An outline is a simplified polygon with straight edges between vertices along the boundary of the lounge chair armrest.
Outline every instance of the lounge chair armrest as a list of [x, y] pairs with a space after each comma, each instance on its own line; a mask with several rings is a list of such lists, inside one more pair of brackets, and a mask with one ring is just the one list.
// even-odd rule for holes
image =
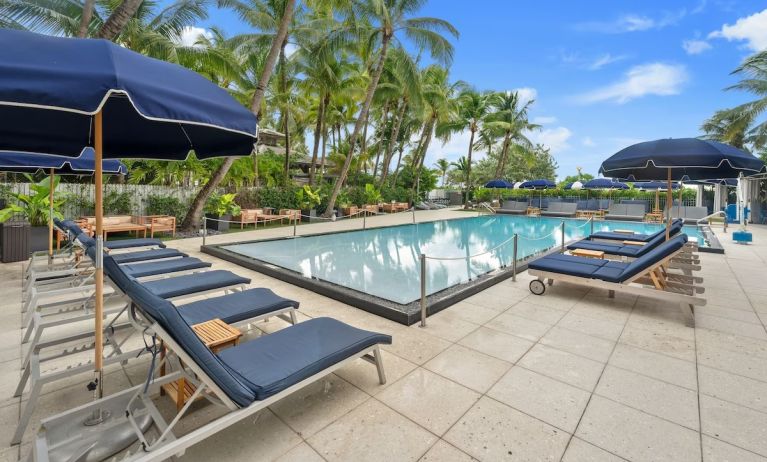
[[626, 240], [622, 242], [625, 245], [643, 246], [646, 244], [645, 242], [637, 241]]

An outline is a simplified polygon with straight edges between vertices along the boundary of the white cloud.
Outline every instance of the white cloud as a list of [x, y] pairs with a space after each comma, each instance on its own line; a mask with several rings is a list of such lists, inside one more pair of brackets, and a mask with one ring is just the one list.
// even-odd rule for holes
[[[443, 145], [439, 140], [433, 138], [427, 150], [424, 165], [431, 168], [437, 159], [444, 158], [451, 162], [456, 161], [460, 156], [467, 156], [470, 137], [470, 132], [466, 130], [452, 135], [450, 140]], [[475, 150], [472, 154], [472, 162], [476, 161], [485, 156], [485, 152], [479, 152]]]
[[537, 99], [537, 89], [530, 87], [522, 87], [511, 90], [512, 92], [516, 92], [518, 95], [520, 105], [523, 105], [530, 101]]
[[201, 36], [209, 38], [213, 38], [211, 32], [203, 28], [191, 26], [187, 26], [183, 28], [183, 29], [179, 37], [178, 43], [184, 46], [195, 46], [196, 42]]
[[632, 67], [626, 74], [624, 78], [614, 83], [576, 97], [576, 101], [582, 103], [592, 103], [604, 101], [612, 101], [620, 104], [648, 95], [674, 95], [680, 93], [682, 85], [688, 81], [687, 69], [682, 65], [658, 63], [650, 63]]
[[707, 41], [703, 40], [691, 39], [693, 40], [683, 40], [682, 46], [686, 53], [690, 55], [695, 55], [700, 54], [712, 48], [712, 47]]
[[597, 145], [596, 144], [591, 137], [585, 136], [587, 137], [582, 138], [581, 143], [584, 147], [594, 147]]
[[595, 21], [580, 23], [575, 26], [576, 30], [614, 34], [621, 33], [645, 31], [653, 29], [660, 29], [678, 23], [687, 13], [686, 9], [682, 9], [674, 12], [668, 11], [656, 18], [645, 15], [635, 14], [625, 14], [611, 21]]
[[552, 154], [556, 154], [569, 148], [568, 140], [572, 137], [573, 134], [571, 130], [561, 126], [548, 129], [544, 129], [528, 133], [528, 138], [534, 143], [541, 144], [549, 148], [550, 148]]
[[547, 124], [551, 124], [555, 123], [558, 119], [556, 117], [552, 116], [537, 116], [532, 119], [532, 123], [542, 125]]
[[710, 33], [708, 38], [723, 38], [729, 41], [748, 41], [747, 45], [751, 50], [758, 51], [767, 49], [767, 8], [765, 10], [737, 20], [734, 25], [724, 24], [720, 30]]
[[587, 69], [592, 70], [598, 70], [602, 68], [607, 65], [626, 59], [627, 56], [621, 55], [614, 56], [609, 53], [607, 53], [596, 58], [592, 63], [587, 66]]

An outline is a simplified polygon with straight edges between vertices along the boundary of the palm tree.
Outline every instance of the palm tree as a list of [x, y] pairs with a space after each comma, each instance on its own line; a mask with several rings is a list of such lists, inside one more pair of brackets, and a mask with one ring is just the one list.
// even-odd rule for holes
[[435, 166], [441, 174], [442, 180], [442, 184], [443, 188], [446, 184], [447, 173], [450, 167], [450, 163], [445, 158], [441, 158], [436, 161]]
[[470, 168], [468, 160], [465, 156], [460, 156], [457, 161], [450, 163], [450, 166], [454, 167], [454, 171], [460, 172], [461, 181], [464, 188], [469, 182]]
[[495, 111], [488, 119], [486, 125], [491, 129], [503, 132], [504, 138], [501, 152], [497, 164], [495, 176], [500, 177], [504, 171], [508, 159], [510, 144], [517, 143], [526, 147], [532, 147], [530, 140], [524, 135], [525, 131], [533, 130], [541, 127], [528, 121], [528, 110], [535, 100], [529, 100], [525, 104], [520, 106], [519, 96], [517, 92], [504, 92], [496, 95], [493, 104]]
[[443, 133], [448, 136], [453, 133], [456, 133], [468, 130], [470, 134], [468, 149], [468, 154], [466, 160], [466, 187], [465, 206], [468, 206], [468, 199], [471, 189], [471, 169], [475, 135], [482, 127], [489, 113], [492, 101], [491, 95], [487, 93], [482, 94], [472, 89], [467, 89], [461, 93], [458, 99], [458, 110], [454, 118], [437, 127], [437, 133]]
[[357, 140], [367, 119], [373, 97], [381, 76], [389, 47], [392, 41], [398, 41], [398, 35], [403, 35], [429, 51], [434, 58], [447, 63], [452, 60], [453, 48], [449, 41], [440, 34], [446, 32], [457, 38], [459, 33], [449, 22], [436, 18], [427, 17], [413, 18], [408, 17], [423, 6], [423, 0], [364, 0], [352, 3], [351, 16], [362, 19], [375, 26], [371, 28], [358, 29], [358, 25], [352, 24], [352, 28], [331, 33], [329, 42], [346, 39], [353, 37], [359, 40], [364, 35], [364, 43], [380, 43], [377, 60], [372, 72], [364, 101], [361, 107], [352, 133], [349, 139], [349, 154], [346, 158], [340, 176], [336, 181], [330, 196], [325, 216], [331, 216], [338, 195], [349, 171], [353, 153], [356, 148]]

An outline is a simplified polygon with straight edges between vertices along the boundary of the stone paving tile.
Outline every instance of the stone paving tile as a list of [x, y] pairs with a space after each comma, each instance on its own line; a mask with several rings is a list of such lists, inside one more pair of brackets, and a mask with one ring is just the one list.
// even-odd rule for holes
[[547, 423], [555, 426], [569, 433], [574, 431], [589, 399], [590, 393], [517, 366], [513, 368], [490, 389], [488, 396]]
[[576, 436], [609, 452], [629, 460], [644, 461], [671, 461], [680, 462], [700, 460], [700, 440], [697, 432], [598, 396], [593, 396], [576, 431]]
[[749, 451], [742, 449], [706, 435], [702, 436], [703, 462], [767, 462], [767, 458], [761, 456]]
[[767, 414], [752, 410], [748, 408], [704, 395], [700, 395], [701, 431], [708, 435], [767, 457]]
[[505, 361], [511, 362], [515, 362], [527, 352], [534, 344], [533, 342], [508, 334], [492, 329], [480, 327], [459, 341], [459, 344]]
[[479, 460], [488, 461], [559, 461], [564, 451], [570, 436], [566, 433], [497, 401], [483, 396], [444, 437], [446, 441]]
[[762, 356], [732, 351], [721, 348], [705, 343], [699, 343], [697, 349], [698, 363], [702, 365], [707, 366], [741, 375], [765, 382], [767, 382], [767, 362]]
[[694, 340], [677, 337], [672, 335], [664, 334], [627, 325], [618, 342], [625, 344], [674, 357], [692, 362], [695, 362], [695, 345]]
[[700, 365], [699, 368], [699, 375], [700, 389], [701, 393], [727, 401], [742, 405], [755, 410], [767, 413], [767, 383]]
[[757, 323], [746, 322], [712, 316], [702, 315], [696, 315], [696, 327], [703, 328], [730, 333], [741, 336], [750, 337], [760, 340], [767, 340], [767, 333], [761, 322]]
[[381, 347], [407, 360], [420, 365], [434, 357], [449, 347], [451, 343], [438, 337], [433, 336], [423, 331], [406, 328], [397, 330], [396, 340], [390, 345], [384, 345]]
[[306, 443], [303, 442], [277, 459], [276, 462], [322, 462], [325, 460]]
[[470, 456], [444, 441], [445, 440], [439, 440], [418, 462], [470, 462], [474, 459]]
[[594, 388], [604, 367], [603, 363], [537, 343], [517, 364], [525, 368], [591, 392]]
[[464, 320], [451, 310], [443, 310], [443, 311], [429, 317], [425, 328], [421, 328], [418, 323], [411, 325], [410, 329], [420, 329], [432, 335], [446, 340], [452, 342], [456, 342], [478, 328], [478, 324]]
[[562, 462], [620, 462], [626, 460], [595, 446], [578, 438], [573, 437], [570, 442], [566, 451], [562, 459]]
[[390, 462], [395, 458], [400, 461], [418, 461], [437, 440], [436, 436], [372, 398], [310, 438], [308, 442], [322, 457], [329, 461], [351, 461]]
[[616, 341], [621, 334], [624, 324], [622, 323], [617, 323], [605, 320], [598, 320], [591, 317], [584, 316], [570, 312], [557, 323], [558, 327], [566, 328], [572, 330], [596, 337], [612, 341]]
[[472, 323], [482, 325], [498, 315], [498, 311], [464, 301], [461, 301], [451, 306], [447, 312], [452, 312], [456, 317]]
[[594, 337], [578, 332], [558, 327], [553, 327], [540, 341], [540, 343], [565, 351], [598, 361], [602, 362], [606, 362], [614, 346], [614, 342]]
[[376, 395], [390, 386], [416, 368], [416, 365], [387, 351], [382, 350], [382, 357], [387, 380], [386, 384], [381, 385], [374, 365], [362, 359], [357, 359], [352, 363], [336, 371], [337, 375], [369, 394]]
[[634, 408], [665, 419], [694, 430], [699, 430], [697, 393], [688, 389], [676, 386], [629, 371], [608, 365], [605, 370], [596, 388], [595, 393]]
[[443, 434], [479, 399], [480, 394], [454, 382], [422, 368], [418, 368], [376, 397], [382, 402], [438, 436]]
[[[751, 309], [745, 310], [707, 304], [704, 306], [699, 306], [695, 308], [696, 319], [696, 323], [699, 322], [699, 315], [703, 315], [713, 317], [717, 317], [755, 324], [760, 324], [760, 320], [755, 311]], [[715, 320], [711, 320], [712, 324], [715, 324]]]
[[425, 364], [424, 367], [456, 382], [481, 393], [485, 392], [504, 374], [511, 368], [511, 363], [497, 359], [474, 350], [458, 345], [454, 345]]
[[535, 342], [551, 328], [550, 324], [532, 320], [506, 312], [498, 316], [484, 325], [486, 327], [510, 334]]
[[697, 391], [696, 367], [694, 363], [624, 344], [618, 343], [609, 361], [610, 365], [626, 369], [676, 385]]
[[515, 304], [505, 312], [507, 313], [522, 317], [550, 325], [556, 324], [567, 312], [567, 311], [531, 303], [529, 299], [525, 299]]

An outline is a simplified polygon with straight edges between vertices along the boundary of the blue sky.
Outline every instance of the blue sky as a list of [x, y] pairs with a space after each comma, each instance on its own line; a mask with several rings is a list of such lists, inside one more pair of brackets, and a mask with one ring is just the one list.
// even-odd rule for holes
[[[558, 176], [574, 174], [577, 166], [595, 175], [601, 161], [621, 148], [639, 141], [668, 137], [698, 136], [701, 122], [716, 110], [749, 100], [746, 94], [721, 90], [737, 80], [728, 74], [748, 55], [767, 48], [767, 10], [764, 2], [735, 0], [647, 1], [551, 1], [519, 2], [504, 0], [477, 0], [470, 2], [431, 0], [421, 14], [449, 20], [462, 33], [457, 42], [451, 78], [466, 80], [481, 90], [516, 90], [536, 98], [530, 117], [543, 125], [543, 129], [530, 135], [533, 139], [550, 146], [559, 165]], [[428, 154], [427, 164], [441, 157], [453, 160], [466, 153], [468, 137], [459, 135], [445, 145], [435, 141]], [[234, 34], [249, 30], [228, 11], [216, 11], [202, 27], [215, 24]]]

